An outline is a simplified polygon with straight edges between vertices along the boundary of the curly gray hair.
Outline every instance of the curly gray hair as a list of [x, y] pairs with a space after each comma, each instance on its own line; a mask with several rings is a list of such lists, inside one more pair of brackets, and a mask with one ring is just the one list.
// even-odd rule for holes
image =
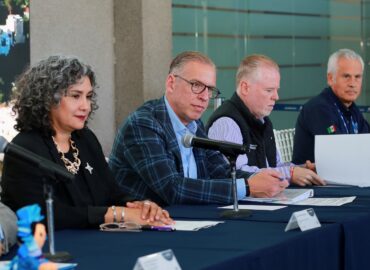
[[75, 57], [71, 57], [55, 55], [41, 61], [29, 68], [22, 74], [18, 78], [15, 83], [15, 93], [14, 91], [15, 102], [13, 110], [17, 115], [15, 128], [20, 131], [40, 130], [45, 136], [55, 135], [50, 116], [50, 112], [53, 106], [57, 106], [69, 87], [77, 83], [82, 77], [87, 76], [90, 80], [93, 90], [93, 96], [91, 102], [91, 111], [89, 117], [98, 107], [96, 103], [96, 89], [97, 87], [95, 75], [91, 67], [83, 63]]

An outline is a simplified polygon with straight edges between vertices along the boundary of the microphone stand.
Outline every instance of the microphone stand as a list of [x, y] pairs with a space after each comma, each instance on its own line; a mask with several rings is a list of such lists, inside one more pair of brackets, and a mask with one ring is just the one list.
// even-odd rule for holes
[[237, 190], [236, 179], [236, 160], [238, 156], [238, 155], [226, 149], [221, 149], [220, 152], [224, 154], [228, 160], [230, 164], [231, 171], [233, 199], [234, 203], [233, 208], [233, 210], [226, 210], [222, 212], [221, 212], [220, 216], [223, 218], [228, 219], [232, 219], [245, 218], [251, 215], [252, 211], [251, 210], [243, 209], [239, 209], [238, 206]]
[[53, 197], [53, 190], [52, 183], [50, 182], [54, 182], [57, 180], [55, 179], [50, 180], [51, 176], [49, 178], [45, 176], [43, 178], [44, 193], [46, 200], [46, 205], [47, 225], [48, 233], [49, 253], [45, 253], [44, 256], [51, 261], [56, 262], [64, 262], [69, 261], [73, 258], [72, 257], [68, 252], [64, 251], [59, 252], [55, 252], [54, 226], [53, 200], [52, 195]]
[[44, 256], [52, 261], [59, 262], [64, 262], [69, 260], [73, 257], [67, 252], [60, 252], [56, 253], [54, 247], [54, 224], [53, 201], [52, 197], [53, 195], [53, 191], [52, 182], [57, 182], [55, 175], [59, 176], [66, 181], [71, 180], [75, 177], [70, 172], [66, 171], [63, 167], [28, 150], [22, 147], [12, 143], [8, 143], [4, 137], [0, 136], [0, 153], [4, 152], [4, 153], [18, 157], [34, 165], [44, 172], [44, 174], [42, 178], [43, 182], [44, 195], [46, 198], [46, 203], [47, 227], [49, 235], [49, 252]]

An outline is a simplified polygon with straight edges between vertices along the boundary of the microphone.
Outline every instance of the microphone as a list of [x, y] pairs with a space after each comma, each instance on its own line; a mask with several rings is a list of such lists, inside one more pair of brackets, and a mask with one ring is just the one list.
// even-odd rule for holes
[[194, 147], [204, 148], [206, 149], [217, 150], [221, 152], [226, 155], [230, 155], [237, 156], [241, 154], [246, 154], [247, 150], [247, 147], [243, 145], [227, 142], [197, 137], [191, 134], [187, 134], [182, 137], [182, 142], [185, 147], [189, 148], [193, 146]]
[[9, 142], [2, 136], [0, 136], [0, 153], [8, 154], [12, 156], [16, 156], [35, 165], [39, 168], [48, 173], [52, 175], [58, 175], [66, 179], [70, 180], [74, 180], [74, 175], [58, 164], [55, 163], [32, 152], [20, 146], [13, 143]]

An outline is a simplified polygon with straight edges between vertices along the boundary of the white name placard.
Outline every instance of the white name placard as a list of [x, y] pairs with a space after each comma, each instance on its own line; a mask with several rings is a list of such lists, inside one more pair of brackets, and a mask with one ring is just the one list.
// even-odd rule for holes
[[321, 227], [321, 225], [314, 211], [315, 210], [311, 208], [300, 211], [294, 212], [291, 217], [285, 229], [285, 232], [291, 230], [298, 228], [298, 227], [303, 231], [309, 230], [314, 228]]
[[176, 258], [172, 250], [168, 249], [163, 251], [144, 256], [138, 258], [133, 270], [160, 270], [164, 269], [169, 270], [181, 270], [181, 267], [180, 267]]

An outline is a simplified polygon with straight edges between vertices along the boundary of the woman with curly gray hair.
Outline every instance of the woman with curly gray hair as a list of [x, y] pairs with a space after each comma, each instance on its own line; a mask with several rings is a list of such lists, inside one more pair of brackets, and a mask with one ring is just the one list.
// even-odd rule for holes
[[68, 88], [80, 82], [82, 77], [88, 78], [91, 85], [91, 91], [88, 97], [90, 101], [91, 108], [88, 117], [97, 109], [96, 100], [96, 87], [97, 87], [95, 75], [91, 68], [81, 62], [77, 58], [58, 56], [53, 56], [41, 61], [36, 65], [27, 70], [20, 76], [15, 85], [16, 89], [14, 94], [16, 102], [12, 110], [18, 113], [16, 129], [19, 131], [28, 131], [36, 129], [40, 131], [46, 136], [55, 135], [50, 113], [53, 107], [57, 107], [60, 102], [62, 97], [69, 95]]
[[[25, 148], [64, 167], [76, 177], [73, 181], [67, 182], [57, 179], [54, 183], [55, 223], [56, 228], [76, 228], [97, 227], [100, 223], [132, 221], [141, 224], [168, 224], [173, 223], [167, 212], [154, 203], [149, 201], [142, 202], [138, 201], [129, 202], [127, 195], [123, 194], [111, 173], [103, 154], [101, 146], [93, 132], [85, 126], [91, 115], [97, 108], [95, 96], [96, 82], [95, 75], [91, 68], [75, 57], [52, 56], [31, 67], [22, 74], [16, 82], [16, 98], [14, 110], [17, 114], [17, 123], [15, 127], [20, 133], [13, 139], [13, 143]], [[5, 154], [2, 181], [3, 192], [1, 196], [4, 202], [14, 210], [30, 204], [38, 203], [45, 212], [43, 193], [43, 172], [36, 169], [28, 164]]]

